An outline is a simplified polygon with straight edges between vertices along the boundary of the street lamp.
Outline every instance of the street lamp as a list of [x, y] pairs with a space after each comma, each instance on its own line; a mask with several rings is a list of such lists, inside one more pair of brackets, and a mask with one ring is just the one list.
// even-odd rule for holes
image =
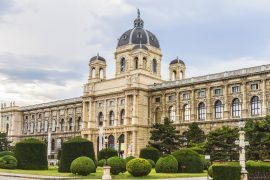
[[245, 146], [248, 146], [249, 144], [249, 142], [247, 141], [245, 141], [245, 132], [244, 130], [245, 126], [245, 122], [242, 118], [239, 123], [239, 129], [240, 127], [239, 136], [239, 140], [237, 140], [236, 139], [235, 144], [239, 146], [239, 160], [241, 168], [241, 180], [246, 180], [248, 179], [247, 176], [248, 173], [246, 169], [246, 165], [245, 150]]

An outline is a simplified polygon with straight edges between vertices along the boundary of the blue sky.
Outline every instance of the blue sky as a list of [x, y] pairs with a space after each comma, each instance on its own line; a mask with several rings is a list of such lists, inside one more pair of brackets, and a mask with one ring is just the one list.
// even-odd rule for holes
[[75, 97], [82, 95], [82, 86], [87, 80], [89, 59], [98, 53], [106, 58], [108, 67], [108, 77], [113, 79], [115, 67], [113, 54], [116, 48], [117, 40], [123, 32], [133, 27], [133, 21], [136, 17], [136, 8], [139, 7], [141, 11], [141, 16], [144, 20], [146, 28], [155, 34], [159, 40], [163, 54], [162, 71], [162, 79], [168, 79], [168, 65], [170, 61], [178, 56], [187, 64], [187, 77], [202, 75], [270, 63], [270, 1], [264, 0], [206, 0], [202, 1], [198, 0], [169, 0], [110, 0], [56, 0], [52, 1], [42, 0], [0, 0], [0, 102], [17, 101], [19, 105], [24, 105], [47, 102], [53, 100]]

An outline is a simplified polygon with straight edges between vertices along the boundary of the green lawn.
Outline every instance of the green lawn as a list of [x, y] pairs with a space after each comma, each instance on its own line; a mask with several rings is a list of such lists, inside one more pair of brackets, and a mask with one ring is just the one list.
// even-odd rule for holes
[[[103, 173], [102, 168], [98, 167], [96, 173], [91, 174], [87, 176], [82, 176], [74, 175], [70, 173], [59, 173], [55, 167], [50, 167], [49, 170], [20, 170], [18, 169], [14, 170], [4, 169], [0, 169], [0, 172], [14, 173], [21, 174], [28, 174], [48, 176], [52, 176], [71, 177], [79, 178], [94, 179], [101, 179]], [[148, 176], [142, 177], [139, 178], [142, 179], [140, 178], [147, 179], [151, 179], [170, 178], [189, 177], [202, 177], [207, 176], [207, 173], [206, 172], [202, 173], [176, 173], [172, 174], [160, 173], [156, 173], [154, 169], [153, 168], [151, 172]], [[134, 177], [127, 172], [123, 173], [125, 174], [114, 175], [112, 176], [114, 180], [115, 179], [138, 179], [138, 177]]]

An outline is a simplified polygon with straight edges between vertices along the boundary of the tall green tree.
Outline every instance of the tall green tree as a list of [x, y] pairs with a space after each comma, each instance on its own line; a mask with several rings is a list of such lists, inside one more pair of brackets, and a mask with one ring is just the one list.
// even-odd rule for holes
[[11, 149], [11, 144], [10, 146], [11, 142], [12, 141], [9, 141], [6, 133], [0, 133], [0, 151], [6, 151]]
[[204, 142], [206, 137], [205, 136], [204, 132], [198, 125], [198, 123], [194, 122], [190, 124], [188, 129], [185, 134], [185, 137], [187, 141], [187, 146], [190, 147], [191, 147], [197, 144], [202, 143]]
[[151, 146], [155, 147], [165, 154], [169, 154], [173, 151], [179, 148], [183, 143], [183, 138], [180, 134], [180, 131], [175, 129], [177, 128], [174, 126], [172, 121], [165, 117], [163, 125], [162, 123], [157, 123], [153, 125], [151, 131], [150, 130], [151, 135], [149, 143]]
[[235, 140], [238, 139], [238, 131], [240, 131], [236, 128], [231, 128], [227, 126], [223, 126], [223, 127], [209, 132], [207, 136], [207, 141], [205, 145], [205, 152], [211, 156], [211, 160], [213, 161], [218, 160], [223, 161], [227, 161], [238, 160], [238, 152], [237, 147], [235, 144]]
[[258, 121], [251, 121], [253, 120], [248, 121], [245, 128], [246, 134], [246, 140], [248, 140], [250, 144], [247, 148], [247, 155], [248, 159], [255, 160], [262, 160], [269, 159], [270, 157], [270, 116], [268, 116], [262, 120]]

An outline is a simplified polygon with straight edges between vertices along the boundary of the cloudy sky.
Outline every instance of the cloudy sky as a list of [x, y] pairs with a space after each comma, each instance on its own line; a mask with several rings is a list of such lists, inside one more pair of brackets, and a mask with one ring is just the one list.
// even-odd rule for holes
[[145, 23], [145, 28], [155, 33], [160, 42], [163, 54], [162, 75], [164, 79], [168, 79], [168, 63], [177, 56], [184, 60], [187, 66], [187, 73], [188, 77], [265, 64], [270, 64], [270, 1], [266, 0], [188, 0], [110, 0], [13, 0], [0, 0], [0, 102], [16, 101], [20, 105], [26, 105], [51, 101], [66, 98], [76, 97], [82, 95], [82, 86], [87, 81], [88, 71], [88, 60], [98, 52], [107, 59], [108, 69], [108, 77], [113, 79], [115, 67], [113, 56], [118, 39], [122, 33], [133, 27], [133, 21], [136, 17], [136, 8], [139, 7]]

